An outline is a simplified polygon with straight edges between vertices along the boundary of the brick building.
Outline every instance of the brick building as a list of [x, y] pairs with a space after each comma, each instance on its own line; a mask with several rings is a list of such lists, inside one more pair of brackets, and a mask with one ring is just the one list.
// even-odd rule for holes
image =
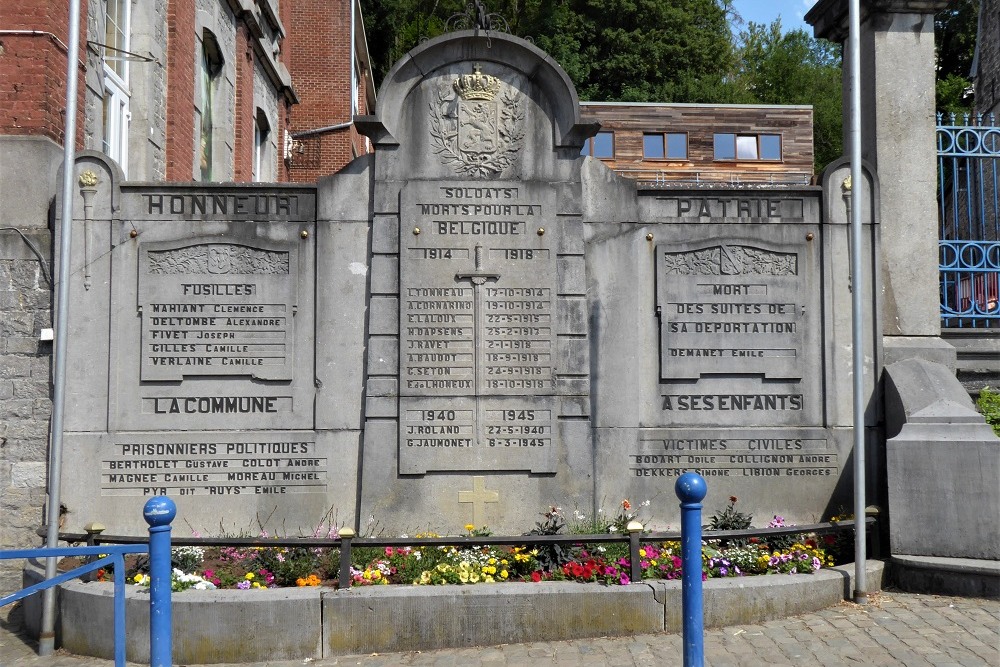
[[[369, 113], [375, 98], [359, 1], [353, 0], [81, 0], [80, 50], [75, 55], [79, 85], [76, 149], [102, 151], [118, 162], [124, 178], [131, 181], [314, 181], [370, 150], [370, 143], [353, 128], [352, 117]], [[54, 254], [52, 246], [64, 127], [69, 0], [4, 0], [0, 5], [0, 549], [36, 544], [33, 531], [41, 524], [47, 479], [48, 424], [50, 415], [51, 342], [40, 341], [42, 331], [51, 327]], [[16, 570], [0, 565], [0, 589], [20, 579]]]
[[[369, 147], [349, 123], [354, 115], [367, 113], [375, 99], [359, 2], [308, 0], [81, 0], [80, 89], [77, 148], [101, 150], [116, 160], [129, 181], [302, 181], [335, 171]], [[0, 7], [0, 140], [24, 139], [62, 144], [68, 0], [12, 0]], [[35, 148], [37, 165], [50, 163], [54, 145]], [[4, 161], [5, 177], [17, 162]], [[307, 168], [305, 156], [322, 160]]]

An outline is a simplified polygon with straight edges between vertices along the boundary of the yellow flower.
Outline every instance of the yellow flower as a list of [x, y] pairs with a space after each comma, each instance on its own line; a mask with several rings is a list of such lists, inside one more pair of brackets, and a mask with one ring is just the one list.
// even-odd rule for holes
[[459, 570], [459, 578], [461, 583], [468, 583], [470, 576], [469, 572], [465, 570]]
[[645, 557], [647, 556], [647, 552], [646, 551], [644, 548], [640, 548], [639, 553], [639, 554], [641, 557]]
[[496, 564], [496, 559], [492, 557], [490, 557], [487, 562], [489, 565], [493, 565]]
[[469, 581], [472, 583], [478, 583], [480, 579], [479, 573], [473, 572], [469, 575]]
[[253, 572], [247, 572], [245, 576], [245, 580], [252, 581], [255, 577], [255, 576]]
[[652, 566], [656, 566], [658, 564], [657, 560], [653, 559], [655, 560], [651, 560], [650, 562]]
[[466, 531], [471, 532], [474, 530], [475, 526], [472, 524], [466, 524], [464, 527]]
[[431, 573], [428, 571], [423, 571], [420, 576], [420, 584], [426, 584], [430, 583], [431, 579]]
[[251, 586], [251, 588], [257, 589], [261, 588], [261, 586], [259, 582], [253, 582]]
[[507, 569], [501, 570], [500, 575], [501, 579], [507, 579], [509, 575], [507, 570], [505, 570]]
[[503, 566], [507, 566], [509, 564], [507, 559], [502, 559], [499, 563]]
[[488, 576], [488, 575], [484, 577], [484, 582], [487, 583], [494, 583], [494, 579], [492, 576]]

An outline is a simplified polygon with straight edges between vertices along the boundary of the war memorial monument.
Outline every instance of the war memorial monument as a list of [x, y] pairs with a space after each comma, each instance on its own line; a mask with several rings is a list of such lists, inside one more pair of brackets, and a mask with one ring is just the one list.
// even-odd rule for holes
[[[397, 63], [380, 89], [376, 114], [354, 120], [377, 150], [312, 186], [123, 182], [112, 163], [89, 151], [78, 158], [73, 247], [63, 500], [74, 522], [100, 521], [112, 535], [145, 530], [136, 508], [154, 494], [174, 497], [185, 524], [204, 535], [255, 529], [305, 535], [329, 513], [363, 533], [370, 524], [390, 534], [455, 530], [468, 523], [502, 534], [522, 532], [550, 505], [591, 512], [647, 499], [650, 527], [678, 526], [673, 482], [683, 471], [697, 470], [709, 481], [708, 512], [737, 495], [744, 510], [760, 518], [781, 512], [791, 523], [812, 524], [851, 504], [851, 290], [862, 290], [866, 305], [866, 437], [872, 452], [881, 452], [886, 434], [879, 377], [884, 364], [913, 356], [947, 359], [930, 332], [911, 326], [903, 291], [890, 286], [883, 260], [883, 199], [871, 168], [862, 183], [850, 184], [846, 162], [832, 164], [815, 186], [640, 189], [580, 152], [599, 126], [582, 117], [576, 92], [562, 68], [532, 44], [506, 34], [451, 33], [424, 43]], [[850, 187], [863, 190], [864, 245], [850, 249], [848, 204]], [[872, 455], [870, 498], [882, 501], [885, 458]], [[988, 490], [996, 456], [986, 456], [979, 488]], [[882, 309], [890, 294], [897, 330], [886, 331]], [[863, 255], [864, 275], [850, 276], [851, 252]]]
[[[835, 161], [812, 185], [640, 188], [580, 151], [600, 126], [584, 116], [567, 73], [534, 45], [506, 34], [456, 31], [425, 42], [396, 63], [379, 92], [375, 114], [353, 120], [376, 150], [312, 185], [126, 182], [113, 161], [94, 151], [83, 151], [75, 164], [61, 496], [69, 532], [96, 521], [111, 535], [145, 534], [139, 507], [151, 496], [169, 495], [179, 508], [175, 533], [310, 535], [321, 521], [386, 535], [459, 532], [468, 523], [500, 535], [521, 534], [551, 505], [590, 514], [642, 502], [647, 529], [677, 529], [680, 517], [673, 483], [684, 471], [696, 470], [708, 481], [707, 515], [734, 497], [759, 523], [777, 512], [796, 525], [820, 522], [852, 505], [852, 373], [863, 372], [868, 496], [894, 554], [1000, 561], [1000, 519], [980, 509], [1000, 506], [1000, 447], [954, 376], [954, 351], [940, 339], [933, 226], [933, 159], [905, 158], [925, 129], [933, 137], [932, 112], [901, 124], [882, 98], [918, 105], [932, 87], [929, 3], [891, 1], [864, 23], [871, 54], [864, 89], [867, 151], [863, 182], [851, 182], [847, 160]], [[316, 627], [351, 618], [347, 595], [292, 592], [265, 612], [283, 618], [292, 604]], [[862, 293], [866, 367], [852, 370], [851, 294]], [[823, 0], [810, 14], [818, 33], [842, 39], [842, 2]], [[622, 586], [634, 609], [647, 608], [662, 632], [666, 598]], [[300, 645], [303, 656], [329, 655], [338, 628], [328, 628]], [[862, 193], [863, 244], [850, 247], [851, 191]], [[424, 596], [421, 619], [457, 602]], [[864, 272], [851, 276], [851, 256], [860, 254]]]
[[[822, 187], [640, 192], [579, 152], [596, 127], [580, 117], [576, 93], [559, 65], [526, 43], [500, 34], [482, 38], [448, 36], [429, 42], [394, 68], [380, 94], [377, 115], [357, 121], [378, 150], [313, 187], [120, 183], [114, 170], [95, 156], [81, 161], [80, 215], [75, 232], [64, 502], [76, 517], [102, 521], [113, 534], [142, 528], [133, 507], [152, 494], [174, 496], [184, 520], [202, 533], [245, 527], [266, 516], [272, 529], [304, 530], [333, 508], [343, 522], [363, 524], [372, 516], [389, 531], [452, 530], [469, 523], [504, 532], [522, 530], [547, 505], [575, 507], [588, 514], [624, 498], [649, 501], [654, 522], [677, 525], [672, 483], [684, 470], [697, 470], [710, 481], [715, 500], [736, 494], [754, 514], [786, 513], [802, 524], [819, 520], [843, 497], [843, 473], [850, 454], [848, 360], [839, 341], [846, 316], [846, 227], [824, 208]], [[830, 189], [841, 208], [839, 171]]]

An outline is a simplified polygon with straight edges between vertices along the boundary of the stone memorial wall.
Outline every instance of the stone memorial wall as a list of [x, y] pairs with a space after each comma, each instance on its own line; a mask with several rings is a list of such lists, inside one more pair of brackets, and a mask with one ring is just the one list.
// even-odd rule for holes
[[[94, 172], [98, 185], [80, 190], [74, 248], [65, 498], [74, 522], [102, 521], [113, 532], [144, 530], [131, 508], [145, 496], [172, 495], [194, 531], [310, 533], [324, 518], [365, 530], [457, 532], [468, 522], [501, 533], [524, 532], [548, 506], [614, 513], [622, 500], [649, 501], [643, 518], [656, 527], [678, 526], [674, 479], [695, 469], [709, 479], [708, 512], [721, 509], [734, 494], [758, 522], [779, 513], [800, 524], [820, 520], [846, 500], [844, 474], [849, 458], [849, 350], [846, 224], [828, 193], [837, 187], [641, 190], [579, 153], [597, 127], [581, 118], [576, 93], [562, 69], [535, 47], [516, 38], [459, 33], [432, 39], [401, 60], [385, 80], [376, 116], [356, 119], [377, 151], [313, 187], [119, 184], [113, 170], [93, 154], [80, 159], [79, 170]], [[878, 230], [869, 224], [863, 253], [872, 254]]]

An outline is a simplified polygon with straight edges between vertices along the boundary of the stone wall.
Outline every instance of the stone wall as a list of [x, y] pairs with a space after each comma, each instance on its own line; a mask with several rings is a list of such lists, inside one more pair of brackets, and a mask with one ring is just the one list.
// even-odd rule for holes
[[[50, 284], [51, 235], [45, 230], [27, 230], [23, 237], [7, 226], [0, 229], [0, 517], [0, 550], [39, 545], [33, 531], [42, 524], [47, 485], [46, 464], [49, 417], [51, 412], [50, 387], [51, 343], [38, 341], [41, 329], [51, 327], [52, 294]], [[18, 588], [21, 563], [1, 562], [0, 567], [0, 591]], [[29, 240], [45, 259], [44, 270], [28, 244]]]

